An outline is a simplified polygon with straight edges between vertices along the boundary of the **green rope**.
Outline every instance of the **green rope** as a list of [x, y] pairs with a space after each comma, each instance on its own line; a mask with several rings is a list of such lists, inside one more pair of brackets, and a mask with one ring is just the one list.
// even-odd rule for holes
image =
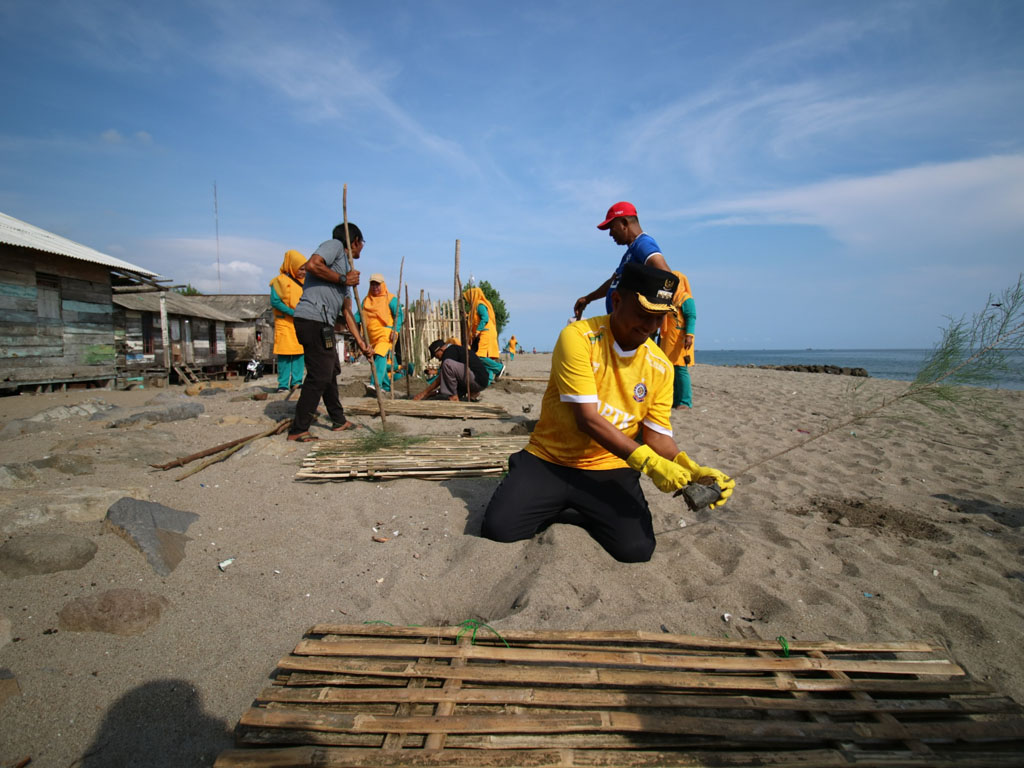
[[783, 651], [784, 657], [789, 658], [790, 654], [788, 643], [785, 637], [780, 635], [776, 638], [777, 642], [781, 645]]
[[503, 638], [499, 632], [485, 622], [481, 622], [473, 619], [468, 619], [457, 625], [461, 628], [456, 637], [456, 642], [458, 642], [462, 635], [470, 629], [472, 629], [471, 644], [475, 645], [477, 632], [482, 628], [487, 629], [501, 640], [507, 648], [511, 647], [507, 641]]
[[363, 622], [364, 625], [379, 624], [390, 626], [395, 626], [389, 622], [381, 620], [368, 620]]

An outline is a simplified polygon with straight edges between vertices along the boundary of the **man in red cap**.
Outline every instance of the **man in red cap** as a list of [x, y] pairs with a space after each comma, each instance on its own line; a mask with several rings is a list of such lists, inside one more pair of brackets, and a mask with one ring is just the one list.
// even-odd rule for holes
[[643, 264], [666, 271], [671, 271], [655, 240], [643, 231], [639, 224], [636, 209], [631, 203], [623, 201], [614, 204], [608, 211], [604, 220], [596, 227], [601, 230], [607, 230], [616, 244], [628, 246], [615, 271], [603, 284], [590, 293], [578, 299], [574, 305], [574, 315], [579, 321], [586, 306], [590, 303], [604, 297], [606, 302], [605, 311], [610, 314], [612, 308], [611, 295], [618, 283], [624, 267], [627, 263]]

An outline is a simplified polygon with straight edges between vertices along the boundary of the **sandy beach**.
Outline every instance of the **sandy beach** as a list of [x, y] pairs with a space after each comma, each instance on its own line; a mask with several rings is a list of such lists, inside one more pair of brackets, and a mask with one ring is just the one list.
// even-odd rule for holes
[[[676, 441], [696, 460], [739, 476], [735, 495], [723, 509], [696, 514], [643, 479], [658, 534], [658, 548], [649, 564], [618, 564], [578, 527], [557, 524], [531, 541], [503, 545], [479, 538], [480, 520], [497, 478], [300, 483], [293, 478], [310, 446], [269, 437], [178, 483], [182, 470], [160, 471], [148, 467], [272, 427], [294, 404], [273, 393], [264, 402], [238, 397], [271, 388], [271, 377], [208, 395], [186, 396], [181, 386], [120, 392], [91, 390], [1, 398], [0, 545], [38, 534], [63, 534], [95, 543], [95, 553], [79, 568], [36, 575], [0, 575], [0, 767], [31, 757], [30, 766], [207, 765], [232, 744], [232, 728], [279, 661], [315, 622], [449, 625], [474, 617], [501, 629], [641, 629], [722, 637], [745, 625], [764, 638], [940, 641], [971, 675], [1024, 703], [1024, 666], [1019, 659], [1024, 622], [1024, 392], [998, 391], [988, 420], [963, 411], [941, 416], [913, 403], [876, 420], [851, 425], [763, 464], [762, 460], [835, 424], [852, 406], [903, 392], [906, 382], [699, 365], [693, 369], [695, 409], [672, 412]], [[546, 377], [551, 356], [526, 353], [509, 365], [509, 378], [484, 392], [484, 403], [505, 407], [510, 417], [498, 420], [426, 419], [390, 416], [392, 428], [407, 434], [511, 433], [538, 416], [545, 383], [515, 379]], [[188, 528], [183, 559], [164, 577], [102, 520], [108, 506], [123, 495], [198, 515]], [[140, 590], [162, 606], [158, 619], [136, 636], [66, 629], [60, 611], [74, 601], [124, 589]], [[205, 410], [195, 418], [111, 428], [106, 425], [154, 404], [199, 403]], [[45, 411], [89, 401], [117, 407], [96, 417], [71, 414], [22, 429], [24, 420]], [[365, 364], [345, 366], [340, 380], [344, 402], [354, 402], [369, 371]], [[379, 427], [379, 419], [355, 415], [353, 422]]]

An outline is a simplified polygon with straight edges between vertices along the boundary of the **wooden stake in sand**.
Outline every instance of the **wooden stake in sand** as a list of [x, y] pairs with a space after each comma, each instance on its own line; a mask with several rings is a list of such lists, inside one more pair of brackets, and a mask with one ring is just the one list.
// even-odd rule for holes
[[[387, 373], [389, 385], [389, 399], [394, 399], [393, 383], [392, 362], [397, 359], [394, 356], [394, 344], [400, 341], [396, 332], [396, 339], [389, 347], [386, 371]], [[401, 291], [404, 268], [404, 255], [401, 260], [399, 278], [397, 289], [396, 300], [399, 311], [401, 311]], [[395, 322], [397, 322], [397, 312], [396, 314]]]
[[[196, 460], [233, 447], [237, 445], [246, 443], [252, 440], [267, 436], [268, 432], [263, 432], [230, 441], [221, 444], [187, 456], [178, 458], [164, 464], [149, 464], [153, 468], [165, 471], [174, 468], [182, 466]], [[275, 432], [281, 424], [287, 422], [280, 422], [274, 427]]]
[[[351, 270], [354, 266], [351, 254], [351, 245], [347, 215], [347, 182], [343, 187], [343, 217], [346, 263], [348, 268], [346, 272]], [[372, 352], [369, 361], [371, 373], [371, 377], [373, 381], [379, 406], [379, 413], [382, 424], [386, 424], [386, 415], [380, 388], [380, 382], [378, 381]], [[364, 322], [362, 326], [365, 343], [372, 348], [366, 323]], [[359, 307], [359, 294], [357, 286], [352, 286], [354, 303]]]

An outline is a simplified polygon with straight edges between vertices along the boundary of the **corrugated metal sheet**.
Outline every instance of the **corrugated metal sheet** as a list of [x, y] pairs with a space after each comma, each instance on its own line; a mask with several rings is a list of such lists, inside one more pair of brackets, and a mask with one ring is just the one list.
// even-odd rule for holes
[[268, 292], [264, 294], [207, 294], [202, 296], [203, 302], [217, 309], [237, 316], [243, 319], [257, 319], [271, 312], [271, 306], [268, 286]]
[[0, 243], [25, 247], [99, 264], [115, 269], [151, 278], [163, 279], [161, 275], [141, 267], [105, 254], [27, 223], [0, 212]]
[[[166, 309], [169, 314], [218, 320], [225, 322], [241, 322], [241, 318], [226, 313], [212, 307], [193, 297], [188, 297], [173, 291], [164, 292], [166, 299]], [[160, 309], [159, 293], [154, 292], [144, 293], [116, 294], [111, 298], [114, 304], [130, 310], [159, 313]]]

